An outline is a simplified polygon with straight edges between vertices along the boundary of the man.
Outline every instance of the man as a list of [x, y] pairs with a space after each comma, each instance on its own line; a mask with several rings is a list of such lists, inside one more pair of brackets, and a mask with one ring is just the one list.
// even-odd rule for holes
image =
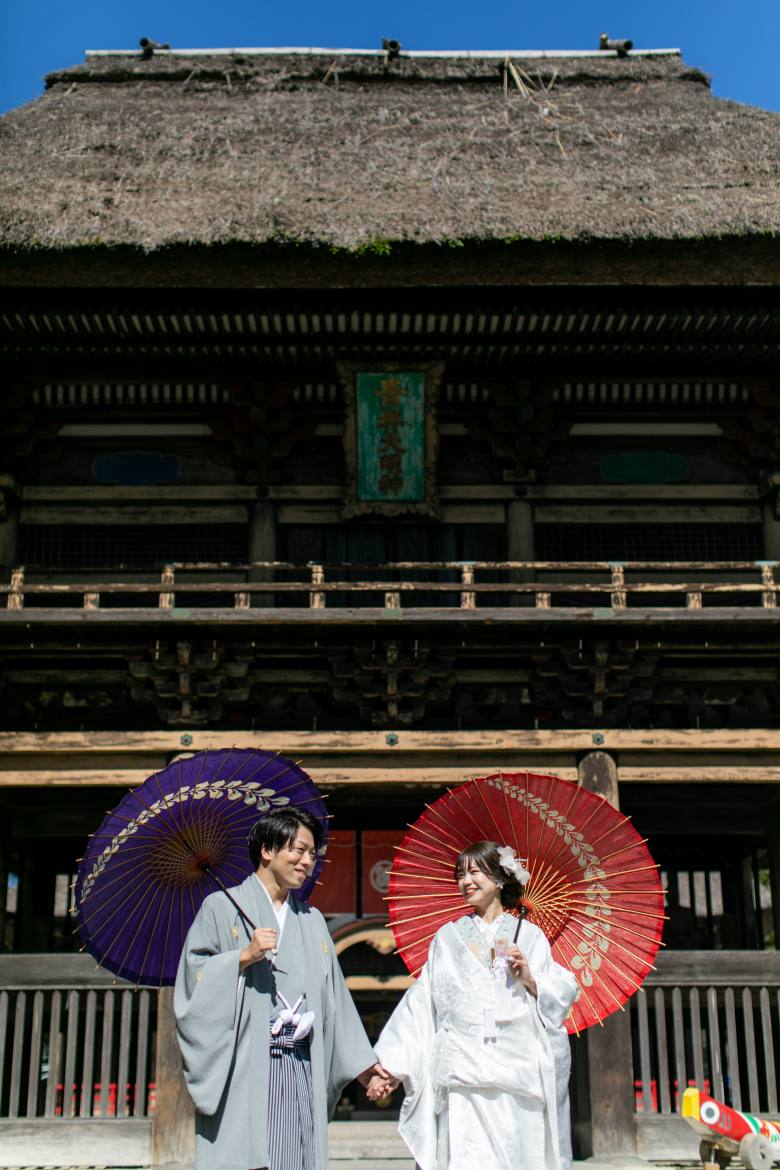
[[323, 836], [320, 823], [306, 810], [290, 807], [270, 813], [251, 828], [248, 847], [255, 872], [231, 892], [246, 919], [222, 892], [213, 893], [204, 902], [187, 936], [174, 991], [174, 1007], [187, 1087], [196, 1106], [196, 1164], [199, 1170], [324, 1170], [327, 1166], [327, 1123], [345, 1085], [356, 1077], [366, 1085], [372, 1074], [381, 1072], [345, 983], [322, 915], [292, 895], [312, 873]]

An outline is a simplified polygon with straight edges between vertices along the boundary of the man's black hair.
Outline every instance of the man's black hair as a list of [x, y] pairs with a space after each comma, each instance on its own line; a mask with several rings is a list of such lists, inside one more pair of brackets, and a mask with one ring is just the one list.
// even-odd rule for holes
[[251, 861], [256, 871], [259, 866], [263, 847], [273, 853], [292, 845], [300, 827], [304, 827], [310, 831], [314, 839], [315, 848], [319, 851], [324, 836], [321, 822], [308, 811], [294, 806], [289, 806], [285, 808], [274, 810], [254, 823], [248, 835], [248, 847]]

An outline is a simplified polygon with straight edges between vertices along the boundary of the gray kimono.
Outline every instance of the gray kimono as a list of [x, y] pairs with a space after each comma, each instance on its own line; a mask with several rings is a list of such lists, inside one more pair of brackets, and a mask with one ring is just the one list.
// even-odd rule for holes
[[[239, 972], [239, 954], [249, 938], [238, 912], [221, 891], [205, 900], [187, 936], [175, 984], [174, 1005], [186, 1084], [196, 1107], [196, 1164], [199, 1170], [251, 1170], [267, 1166], [269, 1056], [269, 1027], [283, 1005], [276, 998], [276, 987], [292, 1005], [304, 993], [306, 1009], [316, 1013], [310, 1048], [317, 1168], [328, 1168], [327, 1126], [344, 1086], [376, 1060], [341, 972], [326, 924], [320, 912], [289, 895], [289, 909], [273, 971], [265, 959]], [[261, 926], [278, 929], [270, 902], [254, 873], [230, 892], [252, 921]]]

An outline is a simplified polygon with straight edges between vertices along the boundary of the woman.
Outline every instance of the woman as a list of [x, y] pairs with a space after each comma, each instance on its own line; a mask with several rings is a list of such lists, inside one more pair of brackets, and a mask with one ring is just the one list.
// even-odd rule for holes
[[403, 1081], [406, 1094], [398, 1129], [422, 1170], [560, 1170], [556, 1096], [555, 1041], [560, 1045], [561, 1027], [578, 988], [572, 975], [553, 962], [548, 941], [536, 926], [505, 911], [518, 908], [528, 874], [512, 848], [481, 840], [460, 853], [453, 875], [470, 913], [442, 927], [432, 939], [428, 960], [415, 985], [408, 990], [380, 1036], [375, 1049], [388, 1078], [374, 1077], [368, 1089], [372, 1099]]

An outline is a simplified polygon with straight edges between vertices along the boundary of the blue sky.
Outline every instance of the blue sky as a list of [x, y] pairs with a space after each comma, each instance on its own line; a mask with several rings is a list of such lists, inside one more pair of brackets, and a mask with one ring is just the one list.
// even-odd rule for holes
[[687, 62], [711, 74], [716, 95], [780, 111], [780, 68], [777, 61], [780, 38], [780, 0], [645, 0], [642, 4], [615, 0], [564, 0], [531, 5], [520, 0], [391, 0], [274, 0], [40, 0], [4, 0], [0, 5], [0, 111], [5, 111], [42, 94], [44, 73], [82, 61], [84, 49], [135, 48], [143, 35], [179, 48], [290, 45], [378, 48], [382, 35], [399, 39], [406, 49], [451, 49], [596, 48], [600, 32], [633, 39], [636, 48], [680, 47]]

